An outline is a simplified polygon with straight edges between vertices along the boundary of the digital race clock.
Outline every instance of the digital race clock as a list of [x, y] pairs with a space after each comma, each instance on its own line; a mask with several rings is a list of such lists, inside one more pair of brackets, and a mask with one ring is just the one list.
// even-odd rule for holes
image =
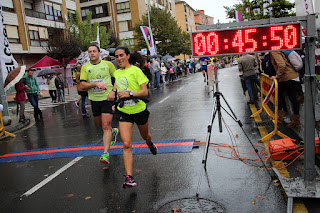
[[277, 51], [291, 49], [301, 49], [301, 29], [300, 23], [293, 23], [291, 24], [274, 25], [250, 27], [246, 28], [230, 29], [196, 32], [192, 32], [192, 51], [193, 57], [227, 55], [256, 52]]

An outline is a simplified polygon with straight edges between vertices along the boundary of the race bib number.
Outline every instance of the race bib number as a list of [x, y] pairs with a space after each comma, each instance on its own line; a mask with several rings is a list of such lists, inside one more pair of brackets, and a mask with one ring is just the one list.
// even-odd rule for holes
[[124, 101], [124, 106], [134, 106], [135, 105], [135, 101], [133, 100], [126, 100], [128, 101]]
[[[90, 89], [92, 90], [91, 91], [94, 93], [103, 93], [106, 91], [102, 89], [97, 88], [99, 87], [94, 87]], [[104, 83], [105, 82], [104, 79], [96, 79], [94, 80], [90, 80], [91, 83], [100, 82]]]
[[207, 62], [205, 61], [201, 61], [202, 66], [203, 65], [207, 65]]

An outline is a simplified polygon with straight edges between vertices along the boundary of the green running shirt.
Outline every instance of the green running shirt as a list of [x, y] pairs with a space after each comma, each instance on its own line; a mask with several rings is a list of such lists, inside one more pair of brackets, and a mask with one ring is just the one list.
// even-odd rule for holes
[[87, 81], [88, 83], [99, 82], [105, 82], [107, 90], [102, 90], [96, 87], [89, 89], [88, 94], [88, 98], [93, 101], [102, 101], [107, 100], [108, 94], [112, 91], [113, 87], [111, 79], [111, 77], [114, 77], [115, 67], [111, 62], [103, 60], [101, 60], [98, 64], [94, 65], [90, 63], [90, 62], [82, 66], [81, 71], [80, 77], [80, 81], [83, 80]]
[[[132, 67], [125, 69], [119, 69], [114, 73], [115, 81], [116, 86], [118, 91], [130, 91], [137, 92], [142, 90], [140, 84], [141, 86], [144, 82], [146, 85], [149, 81], [147, 77], [144, 74], [141, 69], [133, 65], [130, 66]], [[145, 110], [146, 108], [146, 103], [140, 100], [136, 103], [132, 100], [127, 100], [129, 101], [125, 101], [124, 105], [122, 108], [118, 107], [117, 109], [122, 112], [128, 114], [136, 114], [141, 112]]]

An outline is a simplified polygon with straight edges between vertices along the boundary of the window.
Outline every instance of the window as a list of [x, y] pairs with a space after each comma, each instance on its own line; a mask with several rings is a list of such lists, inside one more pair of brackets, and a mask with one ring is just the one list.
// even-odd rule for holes
[[126, 21], [123, 21], [119, 22], [119, 32], [124, 32], [131, 31], [132, 29], [132, 21], [130, 20]]
[[62, 22], [61, 8], [60, 5], [48, 2], [43, 2], [45, 3], [45, 7], [46, 17], [47, 20], [58, 21]]
[[29, 26], [29, 32], [31, 44], [31, 46], [36, 46], [40, 47], [40, 46], [44, 47], [48, 46], [48, 33], [47, 28], [34, 26]]
[[31, 9], [32, 11], [33, 7], [33, 3], [28, 2], [24, 2], [25, 9]]
[[9, 7], [2, 6], [2, 10], [5, 11], [10, 12], [14, 12], [14, 9]]
[[129, 2], [125, 2], [123, 3], [118, 3], [116, 4], [117, 8], [117, 14], [125, 13], [130, 12], [130, 6]]
[[72, 10], [68, 10], [68, 20], [73, 19], [74, 20], [76, 18], [75, 13], [76, 12]]
[[100, 14], [103, 13], [103, 8], [104, 7], [100, 6], [95, 8], [96, 10], [96, 14]]
[[19, 43], [19, 39], [18, 30], [17, 26], [7, 25], [5, 25], [5, 27], [7, 35], [8, 41], [11, 43]]
[[86, 15], [90, 10], [88, 9], [82, 9], [81, 12], [82, 17], [84, 18]]
[[88, 7], [82, 8], [81, 12], [82, 18], [84, 21], [86, 18], [86, 14], [89, 12], [91, 12], [92, 18], [93, 19], [104, 17], [105, 17], [109, 16], [108, 7], [108, 5], [106, 4], [102, 4], [100, 5], [96, 5]]

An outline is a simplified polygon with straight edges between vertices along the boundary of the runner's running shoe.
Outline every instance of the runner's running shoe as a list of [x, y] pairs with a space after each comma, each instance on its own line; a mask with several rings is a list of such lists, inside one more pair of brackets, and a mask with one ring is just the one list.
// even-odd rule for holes
[[147, 146], [149, 147], [149, 148], [152, 154], [155, 155], [157, 154], [157, 147], [152, 141], [152, 144]]
[[135, 182], [133, 177], [128, 175], [127, 175], [124, 183], [123, 184], [123, 188], [128, 188], [137, 186], [136, 182]]
[[99, 160], [101, 163], [109, 164], [110, 163], [109, 158], [109, 154], [107, 153], [103, 153], [105, 154], [102, 154]]
[[112, 137], [110, 145], [114, 145], [116, 143], [117, 135], [119, 131], [118, 128], [113, 128], [112, 131]]

